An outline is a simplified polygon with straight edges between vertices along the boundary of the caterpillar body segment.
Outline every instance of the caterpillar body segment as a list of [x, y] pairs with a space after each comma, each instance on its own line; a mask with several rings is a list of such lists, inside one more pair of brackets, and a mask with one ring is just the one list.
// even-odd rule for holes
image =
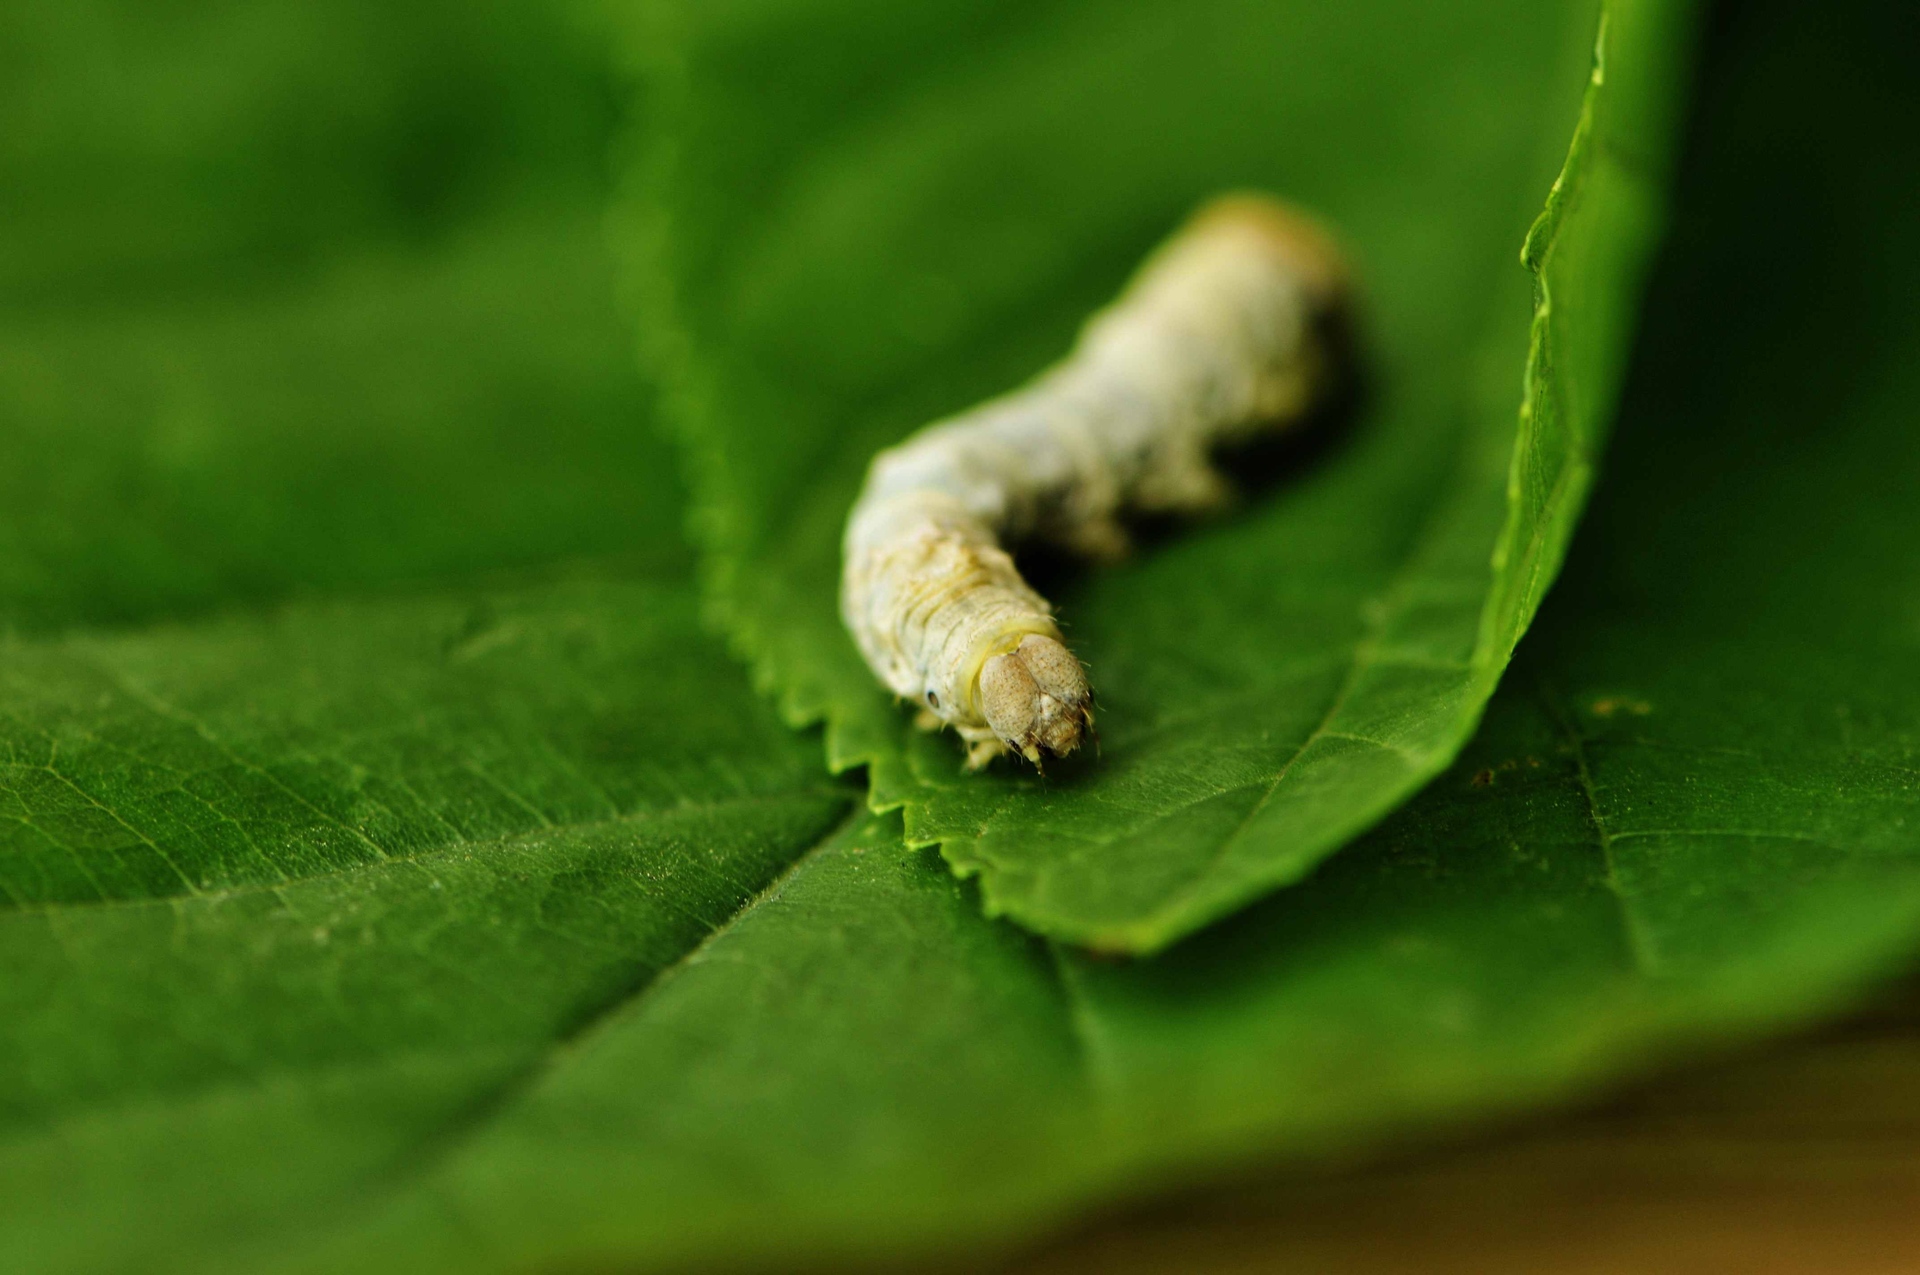
[[1035, 763], [1072, 752], [1093, 728], [1092, 693], [1084, 670], [1066, 646], [1049, 603], [1023, 580], [1004, 545], [1041, 538], [1083, 555], [1109, 560], [1126, 552], [1125, 513], [1205, 513], [1231, 498], [1231, 487], [1209, 460], [1215, 447], [1286, 427], [1306, 414], [1336, 371], [1324, 321], [1346, 301], [1346, 275], [1336, 248], [1312, 222], [1269, 197], [1236, 194], [1212, 202], [1148, 258], [1119, 299], [1090, 319], [1068, 357], [1022, 388], [925, 429], [875, 457], [845, 530], [842, 616], [869, 665], [890, 690], [921, 705], [923, 725], [952, 725], [968, 743], [972, 768], [1012, 749]]

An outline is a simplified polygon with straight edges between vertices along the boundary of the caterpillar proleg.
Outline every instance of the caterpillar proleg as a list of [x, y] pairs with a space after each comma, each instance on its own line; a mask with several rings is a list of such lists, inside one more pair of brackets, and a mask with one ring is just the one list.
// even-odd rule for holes
[[875, 457], [845, 530], [842, 616], [871, 668], [892, 691], [921, 705], [922, 726], [952, 725], [969, 744], [968, 765], [976, 768], [1011, 748], [1033, 762], [1073, 751], [1093, 727], [1092, 694], [1085, 670], [1065, 644], [1049, 603], [1025, 582], [1003, 545], [1036, 537], [1088, 556], [1112, 559], [1127, 548], [1121, 514], [1202, 512], [1220, 506], [1232, 490], [1208, 459], [1213, 447], [1285, 428], [1305, 416], [1336, 370], [1326, 320], [1345, 305], [1347, 273], [1329, 238], [1304, 216], [1266, 196], [1239, 194], [1215, 199], [1150, 256], [1118, 299], [1089, 320], [1068, 357], [1019, 390], [932, 425]]

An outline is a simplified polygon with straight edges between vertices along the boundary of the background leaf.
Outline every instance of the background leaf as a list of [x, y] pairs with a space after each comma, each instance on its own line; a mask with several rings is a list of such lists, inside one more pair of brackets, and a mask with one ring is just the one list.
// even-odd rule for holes
[[[981, 916], [976, 889], [902, 843], [898, 815], [839, 822], [856, 795], [818, 778], [810, 741], [787, 734], [694, 630], [690, 586], [646, 549], [502, 577], [367, 583], [137, 623], [42, 625], [11, 637], [0, 699], [11, 890], [0, 916], [0, 1264], [31, 1270], [496, 1269], [617, 1263], [632, 1268], [953, 1252], [956, 1242], [1004, 1243], [1098, 1200], [1241, 1160], [1345, 1153], [1576, 1093], [1637, 1067], [1825, 1013], [1913, 948], [1920, 925], [1916, 790], [1914, 436], [1920, 317], [1902, 236], [1920, 172], [1901, 6], [1821, 12], [1782, 2], [1730, 11], [1715, 34], [1673, 241], [1652, 300], [1613, 464], [1567, 574], [1465, 754], [1418, 798], [1302, 883], [1148, 962], [1093, 961]], [[119, 871], [99, 890], [28, 863]], [[505, 326], [547, 322], [529, 302], [495, 312]]]
[[1920, 449], [1907, 417], [1919, 389], [1920, 309], [1900, 243], [1920, 156], [1908, 131], [1915, 86], [1894, 73], [1902, 10], [1813, 11], [1784, 2], [1727, 11], [1718, 26], [1668, 249], [1608, 472], [1566, 574], [1466, 751], [1439, 781], [1304, 882], [1146, 962], [1092, 960], [978, 917], [971, 888], [899, 845], [897, 816], [876, 816], [812, 853], [652, 994], [622, 1008], [427, 1180], [323, 1251], [336, 1264], [370, 1252], [455, 1267], [549, 1256], [654, 1267], [689, 1258], [794, 1264], [939, 1251], [1021, 1232], [1112, 1192], [1252, 1156], [1317, 1156], [1569, 1095], [1668, 1055], [1717, 1046], [1827, 1012], [1912, 954], [1920, 936], [1919, 707], [1911, 677], [1920, 513], [1909, 496]]
[[294, 2], [154, 14], [147, 4], [8, 7], [0, 165], [9, 227], [0, 331], [0, 616], [0, 1208], [0, 1265], [10, 1270], [199, 1269], [209, 1251], [317, 1215], [393, 1179], [512, 1090], [597, 1013], [669, 966], [845, 813], [854, 796], [822, 775], [813, 743], [790, 736], [696, 623], [669, 454], [652, 434], [600, 231], [610, 94], [604, 59], [544, 5], [348, 6]]
[[[634, 220], [657, 367], [676, 388], [670, 412], [690, 451], [722, 620], [796, 723], [826, 718], [832, 766], [868, 765], [875, 808], [906, 807], [908, 836], [981, 880], [986, 908], [1051, 935], [1105, 949], [1152, 951], [1305, 871], [1434, 776], [1465, 739], [1558, 564], [1609, 416], [1643, 260], [1651, 242], [1690, 10], [1686, 4], [1614, 4], [1608, 75], [1568, 157], [1598, 9], [1594, 4], [1318, 5], [1221, 2], [1203, 5], [918, 6], [882, 13], [857, 3], [686, 9], [673, 33], [642, 27], [658, 141]], [[1101, 699], [1102, 758], [1043, 781], [1015, 766], [963, 778], [952, 739], [917, 739], [857, 655], [836, 614], [840, 527], [873, 451], [923, 423], [1020, 381], [1063, 352], [1072, 330], [1185, 211], [1218, 188], [1269, 187], [1320, 211], [1351, 243], [1365, 280], [1372, 393], [1357, 429], [1271, 499], [1054, 592]], [[1513, 258], [1561, 160], [1567, 167], [1528, 253], [1540, 277], [1530, 353], [1528, 279]]]
[[0, 617], [29, 629], [175, 615], [306, 590], [343, 590], [617, 553], [677, 561], [676, 506], [656, 441], [634, 421], [646, 394], [615, 306], [599, 227], [613, 94], [592, 36], [544, 3], [203, 3], [181, 6], [29, 0], [0, 15], [0, 423], [9, 463], [0, 468]]

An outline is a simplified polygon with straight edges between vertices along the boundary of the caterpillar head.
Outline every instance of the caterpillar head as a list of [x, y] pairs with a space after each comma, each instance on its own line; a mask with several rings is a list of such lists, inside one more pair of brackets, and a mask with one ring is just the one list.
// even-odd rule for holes
[[1058, 639], [1029, 633], [1015, 650], [988, 659], [980, 670], [979, 699], [983, 716], [1001, 741], [1038, 766], [1044, 754], [1063, 757], [1075, 749], [1092, 727], [1092, 692], [1080, 662]]

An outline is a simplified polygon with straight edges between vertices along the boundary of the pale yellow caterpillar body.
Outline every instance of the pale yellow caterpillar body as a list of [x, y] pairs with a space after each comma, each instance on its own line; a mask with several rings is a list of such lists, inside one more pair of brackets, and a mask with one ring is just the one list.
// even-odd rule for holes
[[1068, 357], [1018, 390], [926, 428], [875, 457], [845, 530], [842, 616], [871, 668], [892, 691], [921, 705], [923, 726], [952, 725], [970, 745], [968, 765], [977, 767], [1010, 748], [1034, 762], [1071, 752], [1093, 728], [1092, 692], [1084, 669], [1065, 644], [1049, 603], [1024, 581], [1004, 545], [1036, 537], [1085, 555], [1111, 559], [1126, 550], [1123, 513], [1196, 513], [1219, 507], [1232, 491], [1209, 457], [1215, 447], [1287, 427], [1307, 414], [1336, 371], [1326, 320], [1346, 305], [1346, 270], [1330, 239], [1309, 219], [1269, 197], [1240, 193], [1212, 201], [1148, 258], [1119, 299], [1089, 320]]

